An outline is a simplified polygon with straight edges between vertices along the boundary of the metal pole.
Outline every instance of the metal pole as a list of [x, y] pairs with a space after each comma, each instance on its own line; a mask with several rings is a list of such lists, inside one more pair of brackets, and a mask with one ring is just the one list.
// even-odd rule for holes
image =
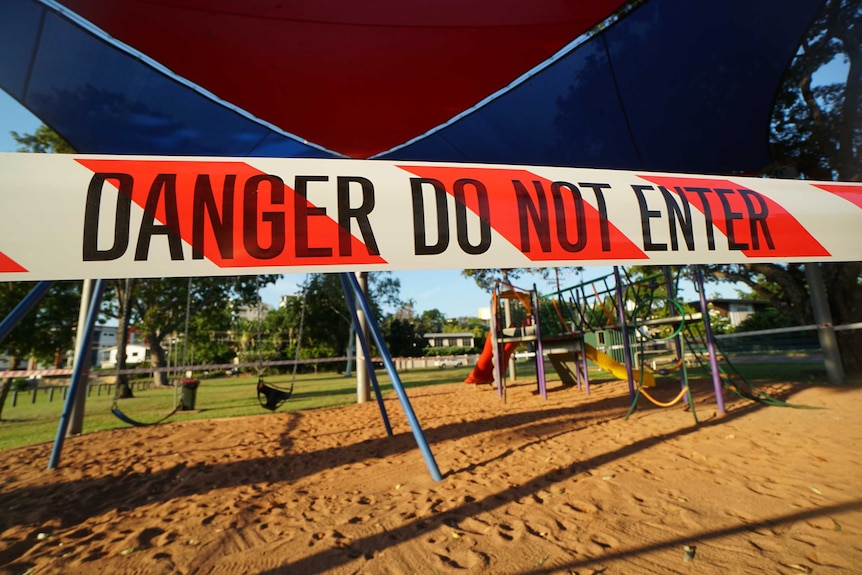
[[[53, 281], [40, 281], [3, 320], [0, 324], [0, 341], [2, 341], [47, 293], [53, 284]], [[13, 365], [11, 369], [16, 368]]]
[[54, 444], [47, 469], [55, 469], [59, 462], [74, 398], [79, 387], [86, 376], [87, 364], [85, 359], [86, 353], [89, 349], [95, 324], [98, 318], [100, 305], [105, 288], [105, 280], [100, 279], [95, 282], [92, 299], [89, 308], [84, 329], [85, 335], [74, 364], [69, 393], [60, 420]]
[[635, 393], [633, 378], [633, 365], [628, 330], [624, 305], [625, 305], [622, 288], [622, 282], [618, 266], [614, 266], [615, 287], [618, 311], [618, 320], [620, 324], [623, 342], [624, 359], [627, 376], [630, 400], [634, 401]]
[[434, 481], [441, 481], [442, 479], [439, 469], [404, 389], [402, 383], [377, 325], [372, 314], [368, 302], [360, 288], [355, 276], [349, 273], [345, 273], [341, 276], [348, 282], [356, 295], [356, 299], [366, 316], [371, 333], [376, 343], [393, 386], [398, 396], [413, 433], [414, 437], [426, 463], [428, 469]]
[[[372, 357], [363, 352], [361, 356], [357, 353], [356, 364], [357, 390], [357, 403], [363, 403], [368, 400], [369, 392], [369, 372], [373, 367], [369, 368], [369, 363]], [[356, 326], [356, 341], [359, 342], [360, 338], [364, 337], [367, 342], [369, 337], [368, 318], [361, 310], [356, 310], [358, 318]], [[357, 278], [357, 284], [363, 295], [367, 298], [367, 284], [368, 272], [358, 272], [355, 277]], [[361, 345], [357, 345], [357, 350], [362, 350]]]
[[[511, 307], [510, 298], [508, 297], [503, 298], [504, 318], [505, 326], [504, 324], [503, 329], [512, 327]], [[517, 377], [514, 353], [509, 358], [507, 367], [510, 380], [515, 381]], [[509, 284], [509, 276], [508, 271], [504, 269], [502, 272], [502, 277], [503, 281], [513, 293], [515, 288]]]
[[[662, 266], [668, 300], [668, 315], [674, 315], [677, 310], [670, 301], [676, 300], [677, 295], [673, 281], [670, 266]], [[685, 360], [681, 356], [682, 352], [681, 337], [678, 332], [674, 337], [674, 342], [676, 357], [680, 360]], [[680, 369], [680, 381], [681, 389], [685, 387], [685, 380], [682, 369]], [[680, 321], [685, 321], [684, 316]]]
[[543, 399], [547, 400], [547, 391], [545, 378], [544, 361], [544, 352], [541, 329], [538, 296], [536, 285], [534, 283], [530, 298], [530, 304], [533, 308], [533, 315], [536, 340], [536, 357], [535, 355], [539, 391]]
[[820, 263], [807, 263], [804, 265], [814, 319], [817, 326], [818, 337], [824, 356], [824, 363], [829, 383], [835, 385], [841, 385], [845, 383], [842, 363], [828, 302], [822, 277]]
[[716, 346], [710, 320], [708, 306], [705, 293], [704, 282], [702, 270], [699, 265], [694, 265], [694, 270], [696, 287], [699, 293], [702, 318], [705, 332], [710, 366], [719, 416], [726, 414], [723, 390], [717, 359]]
[[[82, 282], [82, 289], [76, 333], [75, 351], [73, 367], [77, 367], [78, 358], [87, 357], [87, 352], [81, 353], [81, 345], [83, 345], [84, 335], [88, 312], [94, 284], [94, 280], [87, 279]], [[87, 392], [86, 387], [82, 385], [78, 390], [77, 396], [75, 397], [67, 431], [67, 436], [71, 436], [82, 433], [83, 428], [83, 422]]]
[[354, 322], [351, 321], [348, 339], [347, 359], [345, 371], [345, 377], [351, 377], [354, 363], [354, 359], [356, 355], [356, 334]]
[[[388, 436], [392, 436], [393, 432], [388, 417], [383, 400], [380, 388], [374, 371], [372, 368], [368, 373], [371, 384], [372, 383], [375, 395]], [[359, 323], [359, 318], [356, 305], [355, 297], [349, 285], [345, 280], [342, 274], [340, 274], [341, 281], [348, 308], [351, 314], [352, 320], [350, 333], [353, 338], [354, 331], [353, 326]], [[372, 358], [368, 342], [368, 338], [363, 336], [361, 331], [357, 331], [357, 339], [363, 351], [363, 355], [368, 358]]]

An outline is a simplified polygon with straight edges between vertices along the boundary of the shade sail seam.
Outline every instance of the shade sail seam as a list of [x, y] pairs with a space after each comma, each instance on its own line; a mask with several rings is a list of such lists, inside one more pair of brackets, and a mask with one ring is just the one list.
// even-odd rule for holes
[[635, 135], [633, 131], [627, 110], [620, 91], [616, 73], [611, 55], [608, 47], [606, 35], [602, 34], [601, 38], [607, 61], [607, 65], [613, 85], [614, 91], [630, 140], [639, 164], [643, 169], [644, 165]]
[[623, 6], [599, 23], [564, 46], [554, 54], [529, 70], [511, 82], [506, 86], [487, 96], [474, 105], [422, 134], [389, 149], [370, 156], [369, 159], [378, 159], [423, 140], [451, 126], [511, 92], [570, 54], [575, 50], [597, 35], [603, 35], [607, 29], [622, 18], [638, 8], [646, 0], [641, 0]]

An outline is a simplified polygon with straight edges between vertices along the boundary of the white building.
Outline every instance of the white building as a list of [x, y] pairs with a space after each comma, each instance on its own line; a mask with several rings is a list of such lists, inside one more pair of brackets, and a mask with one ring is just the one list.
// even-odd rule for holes
[[[149, 349], [147, 345], [130, 343], [126, 345], [126, 364], [130, 366], [149, 362]], [[108, 369], [115, 368], [117, 364], [117, 358], [118, 348], [115, 346], [99, 350], [99, 366], [104, 369]]]

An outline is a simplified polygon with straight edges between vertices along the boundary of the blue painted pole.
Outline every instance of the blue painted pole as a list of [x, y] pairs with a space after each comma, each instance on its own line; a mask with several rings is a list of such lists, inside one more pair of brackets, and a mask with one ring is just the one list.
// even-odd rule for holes
[[85, 377], [86, 373], [89, 369], [89, 363], [88, 358], [95, 324], [98, 319], [102, 297], [105, 290], [105, 280], [101, 279], [96, 281], [87, 315], [83, 338], [75, 359], [73, 371], [67, 396], [61, 416], [54, 444], [47, 469], [55, 469], [59, 463], [65, 437], [78, 389]]
[[[364, 333], [359, 328], [359, 319], [356, 310], [356, 304], [354, 295], [344, 276], [343, 272], [339, 276], [341, 280], [344, 293], [351, 316], [353, 329], [349, 332], [352, 339], [355, 333], [359, 338], [362, 351], [367, 362], [371, 361], [370, 347]], [[370, 369], [367, 370], [375, 395], [388, 436], [393, 436], [391, 425], [386, 411], [378, 381], [372, 365]]]
[[720, 415], [726, 414], [722, 383], [717, 360], [716, 346], [708, 311], [708, 305], [706, 299], [702, 269], [699, 265], [694, 265], [696, 287], [699, 293], [702, 319], [706, 336], [707, 347], [717, 405], [717, 410]]
[[53, 281], [40, 281], [3, 320], [0, 324], [0, 341], [2, 341], [47, 293], [54, 283]]
[[371, 333], [379, 350], [385, 366], [412, 430], [414, 437], [421, 452], [431, 475], [434, 481], [442, 481], [442, 476], [419, 423], [416, 417], [402, 384], [371, 309], [353, 274], [342, 273], [342, 277], [350, 285], [363, 312], [366, 316]]
[[633, 364], [625, 308], [625, 304], [620, 273], [618, 266], [614, 266], [614, 275], [616, 284], [615, 288], [618, 311], [618, 320], [620, 323], [623, 342], [624, 359], [627, 375], [630, 400], [634, 401], [635, 393], [633, 378]]

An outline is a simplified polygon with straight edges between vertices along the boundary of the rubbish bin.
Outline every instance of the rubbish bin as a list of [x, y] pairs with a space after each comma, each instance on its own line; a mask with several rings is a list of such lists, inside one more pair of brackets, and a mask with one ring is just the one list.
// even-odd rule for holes
[[181, 382], [182, 389], [181, 390], [181, 410], [195, 410], [196, 394], [200, 381], [196, 379], [183, 379]]

